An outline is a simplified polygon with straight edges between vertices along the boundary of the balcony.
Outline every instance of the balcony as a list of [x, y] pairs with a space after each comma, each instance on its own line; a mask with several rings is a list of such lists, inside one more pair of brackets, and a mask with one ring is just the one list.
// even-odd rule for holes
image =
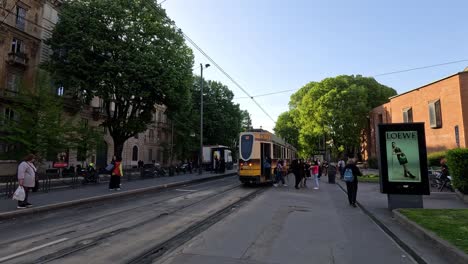
[[12, 53], [8, 53], [7, 62], [8, 64], [19, 66], [26, 67], [28, 62], [28, 58], [26, 54], [24, 53], [16, 53], [10, 52]]

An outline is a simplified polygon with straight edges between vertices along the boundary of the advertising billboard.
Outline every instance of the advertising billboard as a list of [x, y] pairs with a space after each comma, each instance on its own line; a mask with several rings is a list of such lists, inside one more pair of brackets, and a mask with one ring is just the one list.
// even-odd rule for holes
[[424, 123], [400, 123], [398, 124], [379, 124], [378, 131], [379, 138], [378, 142], [379, 146], [379, 161], [381, 192], [391, 194], [416, 194], [421, 195], [430, 193], [427, 166], [427, 162]]
[[419, 154], [419, 148], [417, 131], [385, 131], [388, 171], [388, 178], [389, 182], [421, 182], [421, 178]]

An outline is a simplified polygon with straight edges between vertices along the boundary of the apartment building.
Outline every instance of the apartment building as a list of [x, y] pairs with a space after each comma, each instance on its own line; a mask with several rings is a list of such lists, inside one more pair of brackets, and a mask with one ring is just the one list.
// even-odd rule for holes
[[[8, 120], [19, 119], [18, 115], [11, 107], [14, 97], [23, 89], [34, 91], [40, 63], [47, 61], [52, 52], [45, 42], [51, 35], [59, 16], [60, 8], [62, 4], [62, 0], [0, 0], [0, 115]], [[162, 164], [167, 164], [169, 157], [169, 147], [173, 144], [170, 136], [173, 131], [169, 121], [165, 114], [166, 106], [156, 105], [154, 118], [147, 131], [136, 135], [125, 143], [123, 152], [124, 166], [136, 166], [139, 160], [149, 163], [154, 160]], [[106, 130], [99, 126], [102, 122], [104, 117], [103, 102], [98, 98], [93, 99], [88, 106], [79, 105], [71, 98], [64, 98], [64, 110], [68, 116], [78, 116], [78, 120], [84, 125], [102, 129], [104, 136], [97, 149], [86, 155], [80, 155], [76, 149], [64, 150], [69, 164], [74, 165], [93, 162], [102, 167], [112, 159], [114, 148], [112, 139]], [[0, 175], [10, 175], [16, 173], [17, 160], [6, 159], [0, 160]], [[0, 142], [0, 157], [7, 153], [17, 146], [4, 142]], [[66, 94], [63, 87], [51, 87], [51, 91], [55, 91], [59, 97]], [[44, 164], [44, 168], [52, 167], [52, 160]]]

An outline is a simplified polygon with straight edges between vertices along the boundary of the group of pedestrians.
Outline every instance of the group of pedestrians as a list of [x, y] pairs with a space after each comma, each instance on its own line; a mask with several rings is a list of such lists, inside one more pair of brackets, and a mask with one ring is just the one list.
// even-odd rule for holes
[[[312, 179], [314, 185], [313, 190], [319, 190], [320, 186], [320, 177], [324, 171], [326, 175], [328, 171], [328, 162], [324, 161], [321, 165], [320, 160], [308, 161], [307, 162], [301, 159], [294, 159], [291, 164], [288, 172], [283, 160], [278, 160], [277, 164], [273, 171], [275, 176], [274, 187], [277, 187], [281, 185], [286, 186], [285, 177], [291, 171], [295, 177], [295, 189], [307, 188], [307, 179]], [[362, 171], [357, 167], [354, 159], [350, 158], [346, 163], [344, 159], [340, 159], [337, 164], [341, 179], [346, 182], [348, 201], [350, 206], [357, 207], [356, 202], [358, 186], [358, 176], [362, 176]], [[268, 172], [270, 167], [264, 165], [264, 169], [268, 167]]]

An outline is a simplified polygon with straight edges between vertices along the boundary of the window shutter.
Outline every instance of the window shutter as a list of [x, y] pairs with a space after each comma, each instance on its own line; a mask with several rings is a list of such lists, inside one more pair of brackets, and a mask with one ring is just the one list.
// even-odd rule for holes
[[435, 104], [432, 102], [433, 103], [429, 103], [429, 120], [430, 126], [431, 128], [435, 128], [437, 127], [436, 118], [435, 108]]
[[408, 119], [408, 112], [409, 111], [405, 110], [403, 112], [403, 121], [404, 123], [408, 123], [409, 122]]
[[441, 105], [440, 100], [437, 100], [434, 104], [435, 109], [436, 123], [436, 127], [440, 128], [441, 126], [442, 128], [442, 120]]

